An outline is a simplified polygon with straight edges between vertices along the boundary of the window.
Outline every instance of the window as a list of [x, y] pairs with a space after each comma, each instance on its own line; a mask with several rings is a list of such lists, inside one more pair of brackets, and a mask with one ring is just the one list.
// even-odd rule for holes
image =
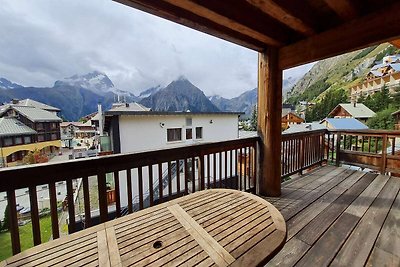
[[56, 133], [52, 133], [51, 136], [51, 140], [57, 140], [58, 138], [57, 139], [57, 134]]
[[56, 129], [57, 128], [57, 124], [53, 122], [52, 124], [51, 122], [51, 129]]
[[192, 126], [192, 118], [186, 118], [186, 126]]
[[4, 142], [4, 146], [11, 146], [13, 144], [12, 137], [7, 137], [9, 138], [5, 138], [3, 142]]
[[196, 139], [202, 139], [203, 138], [202, 131], [203, 128], [201, 127], [196, 127]]
[[24, 139], [24, 143], [27, 144], [31, 143], [31, 137], [29, 136], [25, 136]]
[[45, 141], [45, 136], [43, 134], [39, 134], [41, 135], [38, 135], [38, 140], [37, 138], [38, 142], [42, 142]]
[[22, 137], [15, 137], [15, 143], [16, 145], [21, 144], [22, 144], [23, 140], [22, 142]]
[[192, 128], [187, 128], [186, 131], [186, 138], [187, 140], [192, 139]]
[[43, 123], [37, 123], [37, 130], [44, 130], [44, 126]]
[[172, 129], [167, 129], [167, 140], [168, 142], [177, 141], [181, 141], [182, 139], [182, 129], [180, 128], [170, 128]]

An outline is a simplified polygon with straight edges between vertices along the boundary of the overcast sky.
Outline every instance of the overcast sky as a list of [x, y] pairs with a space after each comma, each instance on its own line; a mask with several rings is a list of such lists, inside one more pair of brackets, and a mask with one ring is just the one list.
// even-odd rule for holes
[[[247, 49], [168, 21], [108, 0], [0, 0], [0, 76], [26, 86], [52, 86], [55, 80], [96, 70], [106, 73], [117, 87], [137, 94], [147, 88], [158, 85], [166, 85], [181, 75], [185, 76], [208, 95], [218, 94], [227, 97], [234, 97], [247, 90], [255, 88], [257, 84], [257, 53]], [[304, 74], [312, 65], [308, 65], [287, 71], [284, 75], [288, 77]]]

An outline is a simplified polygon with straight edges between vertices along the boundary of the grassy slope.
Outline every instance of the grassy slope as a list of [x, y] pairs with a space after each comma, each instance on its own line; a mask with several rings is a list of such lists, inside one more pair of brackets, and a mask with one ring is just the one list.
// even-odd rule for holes
[[[32, 223], [27, 224], [19, 227], [20, 235], [21, 250], [23, 251], [29, 248], [33, 247], [33, 246]], [[0, 235], [0, 260], [3, 260], [11, 256], [12, 256], [11, 241], [10, 232], [2, 232]], [[48, 241], [51, 237], [52, 234], [51, 229], [51, 216], [45, 216], [40, 219], [41, 235], [41, 239], [43, 243]]]

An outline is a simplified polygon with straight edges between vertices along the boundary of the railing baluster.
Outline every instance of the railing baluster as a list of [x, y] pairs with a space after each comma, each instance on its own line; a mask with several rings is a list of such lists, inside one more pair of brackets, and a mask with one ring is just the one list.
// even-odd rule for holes
[[224, 166], [225, 182], [225, 188], [229, 188], [228, 181], [230, 182], [230, 180], [228, 178], [228, 173], [227, 169], [228, 163], [227, 157], [228, 159], [227, 155], [228, 151], [224, 151]]
[[98, 190], [100, 217], [100, 222], [105, 223], [108, 219], [108, 213], [107, 192], [107, 188], [106, 175], [105, 171], [103, 167], [99, 167], [97, 175], [98, 185]]
[[218, 187], [216, 186], [217, 180], [216, 182], [216, 177], [217, 171], [216, 173], [217, 167], [216, 168], [217, 163], [216, 158], [216, 153], [213, 153], [213, 177], [214, 175], [213, 180], [214, 188]]
[[158, 202], [161, 203], [163, 202], [163, 181], [162, 172], [163, 174], [162, 169], [162, 163], [158, 163], [158, 176], [159, 184], [158, 182], [159, 192], [159, 198]]
[[17, 254], [21, 252], [20, 240], [19, 231], [18, 221], [16, 207], [16, 198], [15, 191], [13, 190], [8, 190], [7, 193], [7, 200], [9, 209], [10, 223], [10, 229], [9, 229], [11, 237], [12, 249], [13, 255]]
[[171, 163], [169, 160], [167, 163], [167, 167], [168, 183], [168, 200], [171, 200], [172, 198], [172, 176]]
[[[85, 222], [85, 228], [90, 227], [91, 225], [91, 213], [90, 200], [89, 191], [88, 178], [89, 177], [86, 176], [82, 177], [82, 184], [83, 188], [84, 204]], [[117, 213], [118, 215], [118, 210]]]
[[209, 190], [211, 186], [210, 184], [211, 180], [210, 182], [210, 154], [208, 154], [207, 157], [207, 187]]
[[74, 205], [73, 192], [72, 179], [70, 178], [66, 180], [67, 195], [68, 209], [69, 222], [68, 225], [68, 233], [70, 234], [75, 232], [75, 209]]
[[392, 139], [392, 150], [391, 155], [395, 155], [395, 142], [396, 138], [394, 136]]
[[239, 159], [239, 180], [238, 187], [239, 185], [239, 190], [242, 190], [242, 171], [243, 165], [242, 167], [243, 163], [242, 165], [243, 157], [243, 152], [241, 148], [239, 150], [239, 156], [240, 154]]
[[196, 192], [195, 191], [195, 179], [196, 181], [195, 176], [195, 159], [196, 158], [192, 157], [191, 168], [192, 184], [192, 193]]
[[248, 165], [249, 169], [248, 174], [248, 181], [249, 189], [253, 188], [252, 187], [251, 185], [252, 173], [252, 147], [250, 146], [248, 147], [249, 151], [249, 161]]
[[153, 184], [153, 167], [152, 165], [148, 165], [149, 182], [149, 195], [150, 207], [154, 205]]
[[139, 168], [138, 166], [138, 185], [139, 203], [139, 210], [142, 210], [144, 208], [143, 197], [143, 169], [141, 165]]
[[369, 136], [368, 139], [368, 151], [370, 154], [371, 150], [371, 136]]
[[233, 183], [234, 185], [233, 172], [233, 150], [230, 150], [230, 188], [232, 189], [234, 188]]
[[188, 193], [188, 182], [189, 178], [188, 180], [189, 173], [187, 159], [186, 157], [184, 160], [184, 170], [185, 186], [185, 195], [189, 194]]
[[222, 152], [220, 152], [218, 153], [219, 159], [219, 188], [222, 188], [222, 167], [223, 169], [222, 164], [223, 166], [222, 161]]
[[198, 165], [200, 173], [199, 182], [200, 191], [205, 189], [205, 181], [204, 172], [205, 174], [204, 167], [204, 155], [200, 155], [199, 158]]
[[[119, 171], [115, 171], [114, 174], [115, 193], [116, 203], [116, 217], [120, 217], [121, 215], [121, 208], [120, 191], [120, 186], [119, 175]], [[89, 215], [90, 213], [90, 204], [89, 206]], [[85, 215], [86, 213], [86, 209], [85, 210]], [[89, 198], [89, 193], [88, 196]], [[85, 202], [86, 203], [86, 199]], [[86, 208], [86, 204], [85, 205]]]
[[132, 213], [133, 211], [133, 204], [132, 187], [131, 170], [132, 169], [126, 169], [127, 187], [127, 191], [128, 209], [128, 213]]
[[243, 177], [244, 183], [244, 191], [248, 190], [247, 189], [247, 182], [246, 184], [247, 177], [246, 173], [247, 173], [247, 147], [243, 148], [243, 149], [245, 153], [244, 154], [244, 179]]
[[180, 190], [181, 192], [180, 187], [180, 164], [179, 162], [181, 161], [177, 160], [176, 161], [176, 173], [177, 189], [177, 193], [178, 197], [180, 194]]
[[30, 186], [29, 189], [30, 204], [32, 225], [33, 237], [34, 245], [38, 245], [41, 244], [40, 226], [38, 208], [37, 195], [36, 190], [36, 186]]
[[48, 184], [49, 188], [50, 209], [51, 218], [52, 230], [52, 235], [53, 239], [58, 239], [59, 237], [59, 228], [58, 219], [57, 202], [57, 198], [56, 187], [54, 182]]

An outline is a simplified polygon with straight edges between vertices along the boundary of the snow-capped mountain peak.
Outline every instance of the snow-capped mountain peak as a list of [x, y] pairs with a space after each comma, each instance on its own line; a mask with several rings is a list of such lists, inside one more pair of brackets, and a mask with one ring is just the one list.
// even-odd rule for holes
[[94, 71], [83, 75], [78, 75], [76, 74], [72, 76], [55, 82], [55, 86], [59, 85], [63, 85], [67, 84], [67, 85], [80, 87], [94, 91], [92, 92], [103, 94], [110, 91], [113, 91], [114, 85], [111, 81], [106, 74], [98, 71]]
[[24, 87], [20, 85], [12, 82], [4, 78], [0, 78], [0, 88], [3, 89], [13, 89], [22, 87]]

